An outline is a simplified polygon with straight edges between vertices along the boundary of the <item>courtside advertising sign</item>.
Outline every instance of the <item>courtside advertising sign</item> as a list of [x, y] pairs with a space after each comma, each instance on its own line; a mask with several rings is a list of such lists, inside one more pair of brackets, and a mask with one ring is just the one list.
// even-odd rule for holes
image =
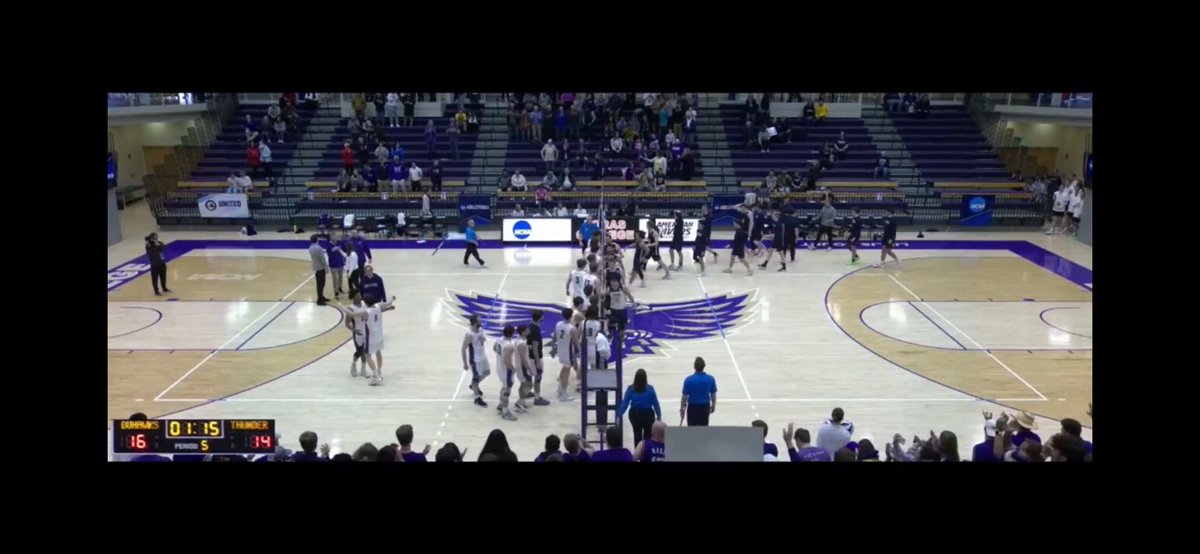
[[536, 243], [569, 242], [573, 241], [572, 219], [568, 218], [505, 218], [502, 224], [502, 241], [508, 243]]
[[247, 194], [210, 194], [199, 198], [198, 205], [201, 217], [212, 218], [250, 218]]
[[[659, 231], [661, 242], [669, 243], [673, 240], [675, 223], [675, 218], [661, 218], [655, 220], [655, 224]], [[683, 221], [683, 240], [686, 242], [695, 242], [697, 234], [697, 224], [700, 219], [692, 218], [685, 218]], [[649, 219], [641, 219], [639, 222], [639, 229], [648, 232], [649, 228]]]

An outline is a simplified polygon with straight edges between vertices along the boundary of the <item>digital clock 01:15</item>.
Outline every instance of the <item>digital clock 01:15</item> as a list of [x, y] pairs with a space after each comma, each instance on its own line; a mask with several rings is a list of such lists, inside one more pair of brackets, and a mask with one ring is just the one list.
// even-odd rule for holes
[[112, 429], [114, 453], [172, 454], [268, 454], [273, 452], [276, 444], [273, 420], [114, 420]]
[[224, 435], [224, 427], [220, 420], [166, 420], [165, 437], [169, 439], [196, 438], [222, 438]]

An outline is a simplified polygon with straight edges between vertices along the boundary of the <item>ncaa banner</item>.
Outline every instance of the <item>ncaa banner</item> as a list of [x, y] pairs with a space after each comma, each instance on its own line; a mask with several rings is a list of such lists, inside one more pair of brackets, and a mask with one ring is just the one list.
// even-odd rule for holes
[[247, 195], [243, 194], [211, 194], [203, 196], [197, 200], [201, 217], [212, 218], [249, 218], [250, 214]]
[[568, 243], [573, 241], [572, 219], [568, 218], [505, 218], [502, 223], [502, 241], [506, 243], [550, 243], [557, 242]]
[[979, 195], [965, 194], [962, 198], [962, 203], [960, 213], [960, 220], [959, 224], [965, 226], [987, 226], [991, 224], [994, 210], [995, 197], [992, 195]]

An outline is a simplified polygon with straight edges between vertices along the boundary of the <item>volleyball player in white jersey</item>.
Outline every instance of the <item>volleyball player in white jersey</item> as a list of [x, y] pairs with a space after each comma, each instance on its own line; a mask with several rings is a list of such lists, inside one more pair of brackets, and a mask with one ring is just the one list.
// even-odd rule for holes
[[567, 387], [569, 383], [570, 374], [572, 369], [578, 370], [575, 352], [578, 330], [572, 323], [574, 312], [571, 308], [564, 308], [561, 313], [563, 320], [556, 323], [553, 336], [552, 355], [560, 362], [561, 366], [558, 382], [558, 395], [557, 399], [561, 402], [568, 402], [574, 400], [567, 395]]
[[508, 401], [518, 369], [515, 362], [514, 326], [506, 325], [502, 332], [502, 337], [495, 342], [494, 348], [498, 356], [499, 377], [501, 381], [501, 389], [498, 410], [501, 414], [502, 419], [515, 422], [518, 418], [509, 410]]
[[[351, 376], [356, 377], [360, 375], [359, 364], [361, 365], [361, 376], [365, 378], [371, 377], [367, 370], [367, 362], [364, 348], [365, 332], [365, 321], [354, 317], [347, 317], [343, 319], [345, 325], [352, 333], [352, 338], [355, 350], [351, 365]], [[347, 312], [352, 313], [366, 312], [361, 297], [357, 290], [350, 293], [352, 304], [346, 307]]]
[[490, 374], [490, 368], [486, 357], [485, 342], [485, 335], [482, 329], [482, 324], [478, 315], [471, 315], [470, 320], [470, 330], [465, 333], [461, 349], [464, 371], [471, 371], [471, 382], [470, 387], [474, 395], [474, 404], [481, 407], [487, 407], [487, 403], [483, 399], [483, 394], [479, 386], [480, 382]]
[[366, 309], [352, 312], [337, 304], [332, 304], [348, 318], [356, 318], [356, 324], [365, 323], [364, 328], [363, 351], [368, 365], [372, 371], [372, 377], [369, 384], [373, 386], [381, 384], [383, 380], [382, 373], [382, 351], [384, 344], [384, 335], [382, 327], [382, 312], [391, 308], [395, 300], [394, 295], [389, 301], [382, 303], [377, 302], [372, 296], [365, 299]]
[[577, 269], [571, 271], [567, 280], [565, 290], [569, 298], [573, 299], [577, 297], [585, 296], [583, 290], [587, 283], [588, 271], [586, 270], [587, 264], [587, 260], [580, 258], [576, 263]]
[[1061, 186], [1054, 194], [1053, 198], [1051, 227], [1045, 234], [1049, 235], [1064, 231], [1066, 227], [1065, 222], [1065, 213], [1069, 203], [1071, 193], [1068, 186]]
[[513, 339], [516, 370], [516, 377], [519, 384], [518, 391], [518, 399], [514, 404], [515, 411], [519, 413], [526, 413], [530, 407], [526, 400], [531, 394], [535, 368], [529, 354], [529, 346], [527, 342], [528, 334], [528, 326], [522, 325], [516, 328], [517, 336]]
[[1072, 235], [1077, 235], [1083, 209], [1084, 191], [1082, 186], [1076, 181], [1073, 185], [1068, 202], [1067, 217], [1069, 217], [1068, 230]]
[[588, 369], [604, 369], [608, 358], [609, 346], [607, 339], [601, 332], [601, 323], [599, 319], [599, 306], [592, 306], [587, 309], [586, 318], [582, 326], [582, 340], [586, 345], [579, 350], [586, 351], [588, 357], [586, 361]]

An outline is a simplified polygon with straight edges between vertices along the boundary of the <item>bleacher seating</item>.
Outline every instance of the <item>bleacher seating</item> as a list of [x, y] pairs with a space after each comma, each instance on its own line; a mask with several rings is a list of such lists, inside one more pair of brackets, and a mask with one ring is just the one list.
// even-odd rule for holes
[[534, 209], [556, 207], [560, 202], [573, 212], [580, 204], [591, 213], [595, 214], [602, 200], [611, 209], [621, 206], [630, 201], [637, 205], [639, 215], [658, 217], [668, 217], [675, 209], [691, 214], [698, 213], [709, 197], [707, 192], [692, 191], [668, 192], [643, 192], [623, 191], [615, 192], [605, 191], [578, 191], [553, 193], [548, 201], [539, 205], [533, 192], [499, 192], [496, 197], [494, 212], [499, 215], [508, 216], [518, 203], [531, 215]]
[[932, 106], [927, 117], [905, 112], [892, 112], [891, 117], [918, 169], [927, 181], [931, 181], [936, 185], [945, 181], [963, 182], [1008, 180], [1009, 174], [1000, 159], [995, 155], [964, 107], [960, 106]]
[[[605, 178], [612, 178], [621, 174], [630, 162], [639, 163], [629, 145], [622, 151], [622, 156], [614, 158], [607, 153], [609, 138], [584, 140], [585, 149], [588, 155], [585, 163], [579, 164], [575, 158], [580, 146], [577, 140], [569, 142], [569, 148], [564, 157], [563, 146], [559, 141], [554, 141], [559, 150], [559, 165], [554, 174], [561, 177], [563, 164], [570, 168], [573, 176], [577, 179], [581, 178], [590, 179], [593, 175], [592, 159], [594, 154], [600, 153], [604, 169]], [[509, 140], [507, 148], [505, 162], [505, 169], [510, 171], [520, 170], [529, 180], [539, 180], [546, 172], [545, 163], [541, 158], [541, 150], [544, 145], [522, 140]], [[700, 180], [704, 178], [703, 163], [699, 149], [690, 147], [690, 151], [695, 157], [695, 168], [692, 175], [692, 180]], [[661, 150], [666, 158], [670, 158], [669, 145], [663, 144]], [[648, 166], [649, 162], [642, 160], [640, 165]], [[645, 153], [646, 158], [652, 158], [653, 154]]]
[[[405, 150], [404, 162], [416, 162], [425, 172], [427, 178], [434, 158], [429, 156], [427, 143], [424, 138], [424, 130], [431, 119], [436, 130], [436, 157], [442, 170], [443, 179], [447, 181], [466, 181], [479, 137], [475, 134], [460, 133], [458, 143], [458, 160], [451, 159], [450, 140], [446, 130], [457, 107], [446, 107], [442, 118], [414, 117], [411, 127], [388, 128], [384, 119], [374, 122], [383, 125], [385, 133], [385, 142], [390, 150], [398, 144]], [[344, 118], [339, 121], [337, 129], [323, 150], [314, 175], [316, 181], [331, 181], [336, 178], [342, 168], [341, 152], [344, 144], [351, 136], [348, 126], [349, 118]], [[372, 154], [370, 160], [373, 164], [375, 159]]]
[[[217, 181], [224, 182], [233, 171], [246, 171], [249, 175], [246, 157], [246, 141], [244, 129], [245, 115], [249, 114], [255, 123], [259, 124], [269, 105], [257, 104], [241, 104], [236, 109], [230, 120], [226, 121], [220, 133], [209, 147], [207, 154], [200, 161], [189, 179], [194, 182]], [[272, 154], [272, 167], [277, 177], [288, 163], [298, 147], [294, 140], [286, 143], [268, 143]], [[303, 133], [315, 112], [301, 105], [296, 107], [299, 118], [299, 133]], [[261, 182], [265, 185], [265, 179]]]
[[[810, 161], [819, 159], [819, 151], [823, 142], [828, 142], [831, 147], [843, 131], [850, 146], [846, 159], [823, 171], [818, 185], [823, 187], [826, 180], [845, 181], [859, 179], [870, 180], [879, 156], [879, 150], [873, 143], [865, 123], [860, 119], [827, 119], [819, 124], [802, 125], [799, 118], [786, 118], [793, 134], [792, 143], [772, 144], [769, 152], [749, 151], [745, 148], [746, 134], [744, 107], [737, 105], [721, 105], [719, 115], [724, 128], [737, 180], [761, 180], [771, 171], [798, 171], [801, 177], [806, 177]], [[752, 132], [757, 133], [758, 129], [754, 128]]]

